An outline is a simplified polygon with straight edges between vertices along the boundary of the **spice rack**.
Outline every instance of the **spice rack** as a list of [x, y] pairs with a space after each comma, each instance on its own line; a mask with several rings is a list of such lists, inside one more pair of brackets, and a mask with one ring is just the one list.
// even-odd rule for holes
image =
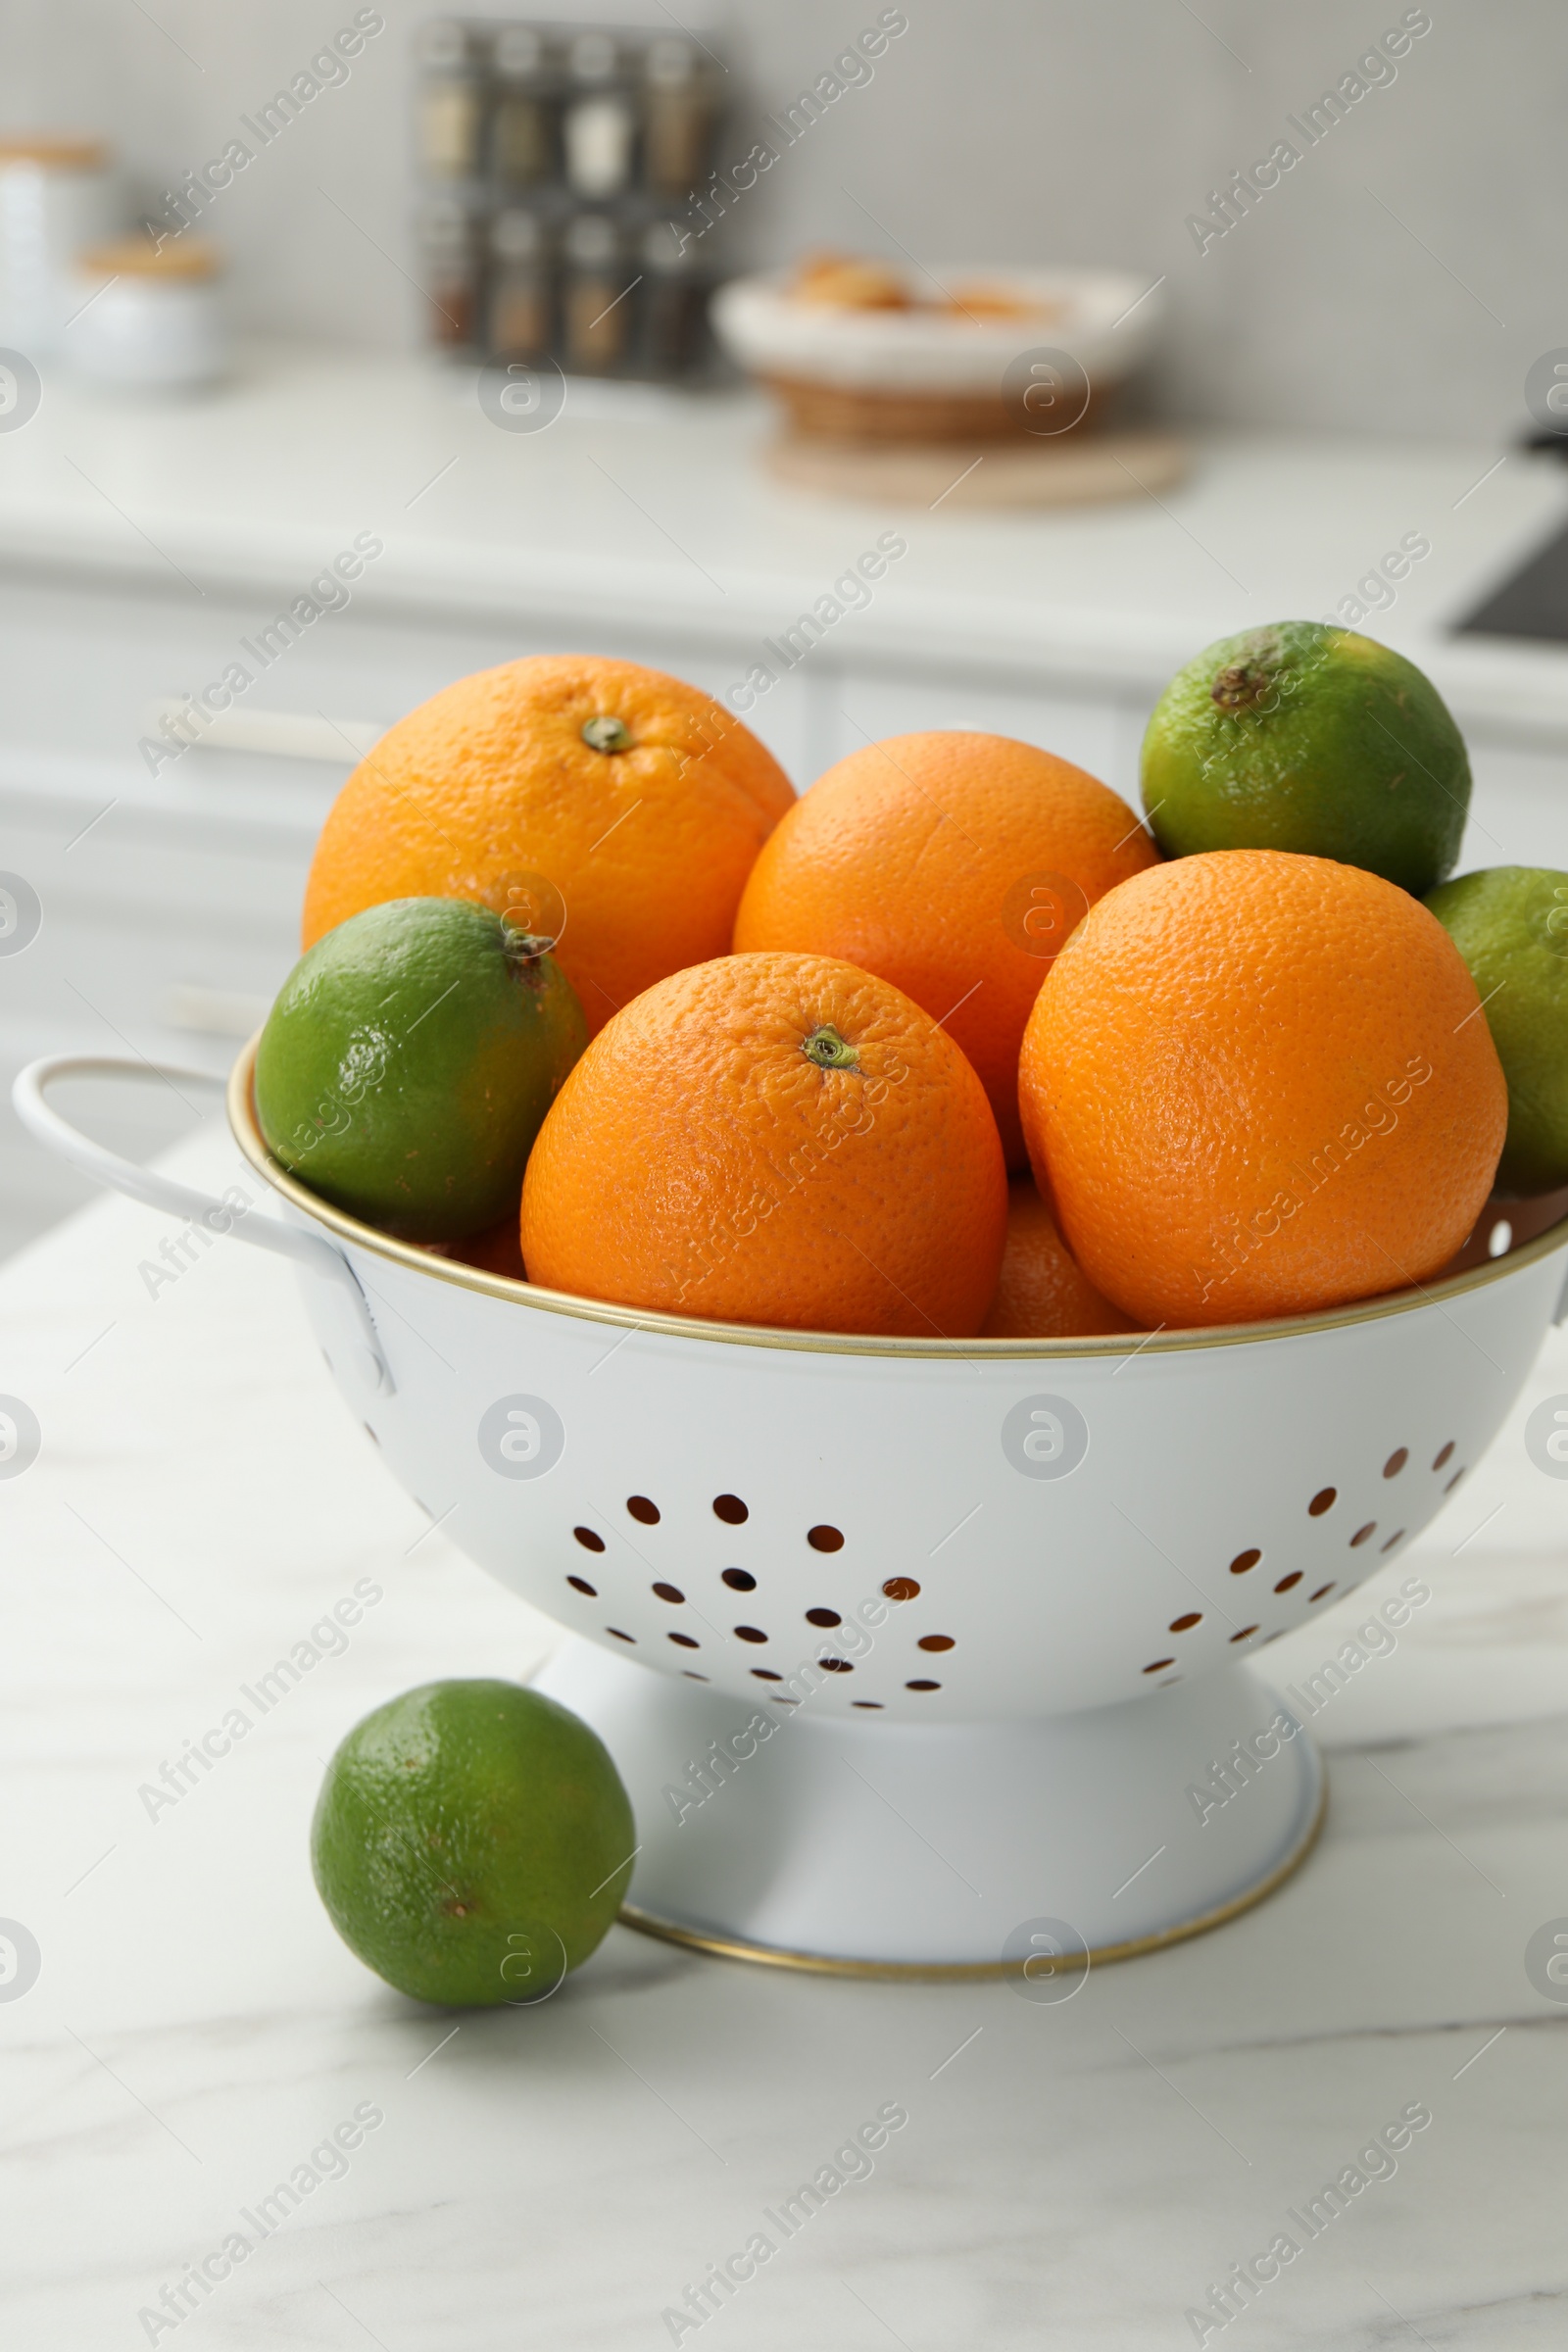
[[419, 235], [429, 339], [455, 356], [504, 368], [553, 366], [571, 374], [675, 382], [699, 379], [714, 364], [706, 312], [712, 275], [696, 261], [695, 241], [708, 217], [696, 209], [722, 114], [727, 70], [702, 43], [643, 28], [449, 19], [427, 23], [419, 36], [416, 145], [420, 191]]

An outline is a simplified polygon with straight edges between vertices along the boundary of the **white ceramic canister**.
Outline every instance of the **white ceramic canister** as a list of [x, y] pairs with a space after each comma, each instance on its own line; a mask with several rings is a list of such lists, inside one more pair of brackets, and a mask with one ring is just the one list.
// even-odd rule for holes
[[114, 198], [104, 145], [87, 137], [0, 135], [0, 342], [37, 359], [55, 352], [77, 300], [72, 264], [83, 246], [111, 232], [115, 222]]
[[144, 238], [131, 237], [86, 248], [75, 260], [77, 306], [61, 353], [80, 374], [103, 383], [132, 388], [178, 389], [205, 385], [220, 373], [225, 354], [219, 283], [222, 265], [215, 248], [196, 239], [170, 241], [157, 250]]

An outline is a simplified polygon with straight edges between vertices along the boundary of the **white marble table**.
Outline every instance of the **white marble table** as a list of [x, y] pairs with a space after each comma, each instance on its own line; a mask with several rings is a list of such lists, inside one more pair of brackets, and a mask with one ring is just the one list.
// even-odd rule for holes
[[[0, 1390], [27, 1399], [44, 1430], [37, 1462], [0, 1487], [0, 1623], [7, 1692], [0, 1911], [37, 1938], [37, 1982], [0, 2006], [0, 2236], [7, 2344], [23, 2352], [113, 2352], [142, 2344], [437, 2352], [636, 2352], [678, 2341], [740, 2352], [949, 2352], [956, 2346], [1317, 2348], [1560, 2346], [1568, 2333], [1568, 2238], [1563, 2228], [1568, 2013], [1526, 1978], [1530, 1936], [1568, 1911], [1568, 1488], [1532, 1468], [1520, 1438], [1527, 1404], [1568, 1386], [1568, 1335], [1556, 1335], [1521, 1410], [1428, 1537], [1390, 1575], [1424, 1574], [1434, 1598], [1317, 1720], [1333, 1777], [1325, 1838], [1286, 1889], [1219, 1934], [1094, 1974], [1068, 2003], [1031, 2004], [1008, 1986], [838, 1983], [696, 1958], [617, 1929], [580, 1975], [538, 2011], [425, 2012], [380, 1986], [337, 1941], [310, 1884], [306, 1833], [323, 1757], [372, 1703], [430, 1676], [534, 1671], [554, 1630], [467, 1564], [390, 1484], [312, 1349], [288, 1277], [259, 1255], [221, 1244], [150, 1297], [146, 1277], [172, 1222], [116, 1200], [77, 1217], [0, 1272]], [[382, 1591], [348, 1639], [171, 1806], [137, 1795], [363, 1578]], [[788, 2239], [765, 2219], [886, 2106], [908, 2121]], [[662, 2316], [760, 2230], [778, 2250], [699, 2327]], [[1186, 2316], [1284, 2231], [1302, 2249], [1227, 2323]], [[1280, 1681], [1309, 1673], [1379, 1596], [1374, 1585], [1272, 1652]], [[1315, 2237], [1292, 2220], [1409, 2108], [1431, 2116], [1396, 2156], [1369, 2155]], [[256, 2206], [302, 2166], [318, 2176], [262, 2235]], [[228, 1147], [210, 1133], [186, 1147], [186, 1164], [213, 1175]]]

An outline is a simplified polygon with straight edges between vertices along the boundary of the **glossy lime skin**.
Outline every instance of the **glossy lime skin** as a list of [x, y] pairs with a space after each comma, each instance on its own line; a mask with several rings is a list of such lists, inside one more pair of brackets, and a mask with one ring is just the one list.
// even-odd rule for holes
[[1425, 904], [1447, 930], [1476, 982], [1507, 1083], [1509, 1116], [1495, 1189], [1518, 1198], [1568, 1186], [1568, 872], [1506, 865], [1458, 877], [1428, 894]]
[[517, 1212], [524, 1166], [540, 1124], [588, 1038], [579, 1000], [552, 957], [496, 914], [465, 900], [408, 899], [381, 904], [348, 919], [310, 948], [284, 984], [264, 1028], [255, 1062], [255, 1101], [259, 1126], [273, 1156], [321, 1198], [395, 1236], [417, 1242], [460, 1240]]
[[417, 1687], [370, 1713], [345, 1738], [329, 1763], [312, 1825], [312, 1861], [317, 1886], [338, 1934], [359, 1958], [395, 1988], [416, 1999], [449, 2006], [526, 2004], [545, 1998], [595, 1949], [613, 1921], [628, 1886], [636, 1838], [631, 1806], [609, 1752], [587, 1724], [541, 1693], [500, 1680], [456, 1680]]
[[1326, 858], [1373, 871], [1419, 897], [1449, 873], [1458, 855], [1472, 786], [1465, 745], [1446, 706], [1422, 671], [1392, 650], [1355, 632], [1290, 620], [1222, 639], [1177, 672], [1153, 710], [1142, 750], [1142, 795], [1151, 827], [1167, 858], [1236, 848], [1266, 848]]

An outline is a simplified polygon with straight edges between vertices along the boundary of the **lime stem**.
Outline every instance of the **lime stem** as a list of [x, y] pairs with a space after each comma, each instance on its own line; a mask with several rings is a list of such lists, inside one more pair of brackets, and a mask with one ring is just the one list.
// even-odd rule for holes
[[534, 934], [513, 923], [505, 914], [502, 918], [504, 952], [510, 960], [517, 963], [534, 962], [549, 954], [556, 943], [550, 936]]
[[1250, 709], [1260, 703], [1272, 689], [1274, 681], [1268, 669], [1243, 664], [1223, 666], [1217, 673], [1210, 688], [1211, 699], [1224, 710]]

